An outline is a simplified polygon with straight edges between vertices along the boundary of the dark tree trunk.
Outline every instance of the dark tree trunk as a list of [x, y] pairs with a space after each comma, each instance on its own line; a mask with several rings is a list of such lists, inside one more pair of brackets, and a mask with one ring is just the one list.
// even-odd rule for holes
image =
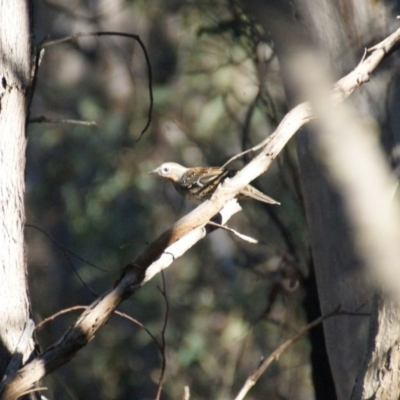
[[[397, 307], [383, 297], [380, 302], [375, 302], [371, 320], [370, 339], [368, 342], [368, 330], [370, 322], [368, 315], [372, 308], [375, 289], [370, 282], [363, 255], [357, 252], [350, 221], [340, 197], [330, 185], [326, 173], [315, 153], [315, 144], [309, 130], [303, 129], [296, 137], [302, 187], [321, 311], [324, 315], [339, 306], [348, 311], [367, 314], [363, 316], [346, 315], [325, 321], [323, 325], [327, 352], [338, 399], [347, 399], [351, 397], [357, 376], [361, 370], [363, 375], [358, 378], [359, 385], [364, 386], [368, 380], [379, 380], [379, 372], [390, 380], [396, 394], [398, 383], [382, 364], [386, 355], [391, 360], [390, 366], [398, 369], [394, 350], [398, 341], [395, 334], [390, 334], [389, 342], [383, 332], [394, 333], [399, 325], [400, 312], [393, 312]], [[307, 51], [312, 48], [319, 53], [320, 66], [327, 65], [331, 66], [338, 79], [357, 66], [366, 47], [384, 38], [390, 31], [390, 9], [382, 2], [359, 2], [354, 0], [343, 2], [330, 1], [296, 0], [295, 2], [253, 1], [242, 3], [261, 20], [266, 30], [272, 34], [280, 64], [289, 102], [292, 106], [298, 103], [296, 90], [292, 84], [296, 80], [292, 75], [295, 51], [301, 56], [301, 49]], [[400, 131], [399, 126], [392, 126], [398, 120], [397, 113], [389, 105], [399, 88], [394, 85], [395, 70], [387, 62], [385, 74], [375, 73], [368, 84], [352, 95], [351, 100], [361, 115], [374, 119], [381, 125], [383, 142], [388, 153], [392, 156], [396, 140], [395, 133]], [[363, 399], [369, 392], [358, 389], [358, 393], [364, 392]], [[308, 72], [297, 70], [298, 76]]]

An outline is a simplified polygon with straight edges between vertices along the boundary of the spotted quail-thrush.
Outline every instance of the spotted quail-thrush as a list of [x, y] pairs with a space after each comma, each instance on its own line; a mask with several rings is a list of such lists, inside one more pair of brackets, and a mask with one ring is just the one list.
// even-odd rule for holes
[[[167, 162], [150, 172], [170, 180], [174, 185], [177, 191], [190, 201], [194, 203], [198, 203], [210, 198], [220, 183], [227, 178], [231, 178], [236, 175], [237, 171], [233, 170], [228, 170], [218, 167], [199, 167], [187, 168], [179, 164], [172, 162]], [[238, 199], [254, 199], [265, 203], [274, 204], [280, 204], [279, 202], [264, 194], [252, 186], [247, 184], [239, 193], [236, 197]]]

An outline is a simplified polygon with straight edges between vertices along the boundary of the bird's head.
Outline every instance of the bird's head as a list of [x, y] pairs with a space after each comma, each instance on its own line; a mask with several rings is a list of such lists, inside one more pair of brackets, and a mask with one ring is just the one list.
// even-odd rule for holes
[[174, 182], [178, 182], [186, 171], [189, 169], [179, 164], [171, 162], [166, 162], [161, 165], [149, 173], [160, 175], [158, 176], [160, 176], [168, 179]]

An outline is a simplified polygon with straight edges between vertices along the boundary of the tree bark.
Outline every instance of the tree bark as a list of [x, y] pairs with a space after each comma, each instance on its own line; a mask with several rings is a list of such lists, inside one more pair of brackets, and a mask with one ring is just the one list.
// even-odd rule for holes
[[398, 304], [389, 298], [385, 298], [382, 294], [377, 294], [375, 298], [371, 322], [369, 343], [365, 361], [361, 370], [355, 386], [352, 397], [353, 400], [366, 399], [371, 399], [371, 398], [384, 400], [399, 399], [400, 395], [400, 348], [399, 325], [398, 317], [399, 309]]
[[[302, 74], [307, 75], [308, 71], [297, 70], [297, 77], [293, 77], [294, 52], [300, 57], [312, 48], [319, 53], [320, 66], [331, 65], [338, 76], [355, 67], [362, 56], [362, 51], [374, 41], [384, 38], [390, 28], [388, 8], [383, 3], [348, 1], [344, 2], [324, 1], [297, 0], [293, 3], [271, 1], [268, 8], [265, 2], [255, 1], [248, 2], [257, 16], [263, 20], [266, 31], [271, 32], [281, 67], [286, 90], [290, 104], [297, 102], [298, 94], [293, 84]], [[351, 224], [339, 195], [335, 192], [327, 178], [327, 173], [315, 155], [315, 143], [310, 132], [304, 130], [296, 137], [302, 187], [318, 290], [322, 313], [326, 314], [339, 305], [347, 311], [369, 313], [375, 288], [371, 285], [364, 257], [356, 249]], [[377, 371], [382, 371], [382, 352], [378, 358], [376, 353], [383, 350], [390, 359], [390, 366], [397, 368], [395, 333], [387, 342], [384, 332], [396, 332], [395, 326], [399, 326], [399, 313], [392, 311], [397, 307], [392, 303], [386, 303], [386, 298], [380, 303], [380, 311], [372, 312], [372, 323], [376, 325], [370, 332], [369, 356], [365, 357], [370, 317], [344, 316], [323, 322], [328, 355], [338, 399], [350, 399], [359, 370], [370, 371], [369, 376], [359, 377], [359, 384], [377, 379]], [[386, 66], [386, 73], [378, 78], [375, 74], [368, 85], [351, 97], [361, 116], [368, 116], [382, 124], [382, 141], [389, 153], [393, 148], [396, 141], [392, 134], [397, 130], [388, 128], [391, 117], [388, 112], [387, 96], [390, 92], [389, 85], [393, 91], [399, 90], [393, 86], [394, 71]], [[395, 375], [385, 373], [386, 380]], [[362, 369], [364, 360], [371, 361]], [[398, 386], [393, 379], [394, 388]]]
[[[344, 206], [326, 178], [326, 173], [314, 156], [312, 138], [308, 134], [296, 136], [302, 185], [309, 228], [318, 289], [322, 313], [326, 313], [339, 304], [348, 311], [365, 313], [371, 311], [371, 318], [350, 316], [324, 321], [326, 344], [338, 399], [349, 399], [353, 393], [354, 399], [370, 398], [374, 392], [377, 399], [398, 398], [398, 376], [399, 360], [397, 348], [399, 320], [398, 305], [384, 296], [372, 304], [375, 290], [366, 267], [367, 260], [357, 247], [351, 221]], [[372, 41], [381, 40], [387, 35], [390, 23], [387, 5], [352, 1], [340, 3], [326, 1], [320, 5], [319, 13], [315, 9], [315, 3], [307, 0], [297, 0], [303, 26], [307, 26], [323, 57], [339, 74], [357, 64], [357, 58], [361, 58], [361, 53]], [[393, 131], [388, 128], [389, 110], [381, 104], [388, 104], [389, 84], [393, 91], [399, 90], [393, 84], [394, 70], [387, 67], [386, 76], [375, 75], [364, 89], [354, 94], [351, 100], [358, 110], [360, 118], [370, 118], [381, 123], [381, 140], [390, 154], [392, 150], [388, 143], [394, 144]], [[358, 376], [357, 390], [353, 391]], [[395, 397], [387, 397], [388, 392]]]
[[[26, 275], [26, 261], [24, 247], [24, 225], [25, 221], [24, 198], [24, 179], [26, 139], [25, 129], [27, 110], [27, 98], [31, 80], [31, 58], [30, 25], [28, 2], [23, 0], [0, 0], [0, 162], [0, 378], [12, 374], [10, 367], [11, 358], [17, 369], [27, 359], [33, 350], [32, 329], [29, 325], [30, 307]], [[24, 340], [25, 345], [20, 341], [24, 332], [31, 331], [30, 340]]]

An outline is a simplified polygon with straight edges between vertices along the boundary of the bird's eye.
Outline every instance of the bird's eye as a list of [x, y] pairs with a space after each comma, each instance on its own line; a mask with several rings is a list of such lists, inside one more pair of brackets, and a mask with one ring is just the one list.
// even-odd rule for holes
[[168, 166], [164, 166], [162, 169], [162, 173], [164, 173], [164, 174], [169, 172], [170, 168]]

